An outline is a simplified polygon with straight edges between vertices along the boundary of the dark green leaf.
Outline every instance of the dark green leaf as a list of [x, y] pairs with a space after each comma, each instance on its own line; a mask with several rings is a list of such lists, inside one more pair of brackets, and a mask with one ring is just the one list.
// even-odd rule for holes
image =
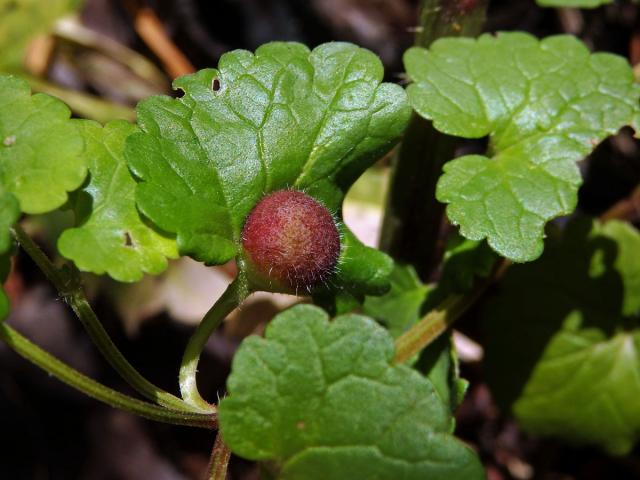
[[408, 265], [396, 265], [389, 278], [391, 285], [390, 291], [379, 297], [367, 297], [363, 305], [364, 313], [374, 318], [385, 325], [395, 339], [417, 322], [421, 314], [421, 308], [430, 292], [434, 290], [433, 286], [422, 284], [413, 267]]
[[510, 406], [523, 427], [530, 432], [563, 438], [574, 443], [600, 445], [613, 454], [625, 454], [632, 448], [640, 433], [640, 331], [638, 324], [640, 309], [640, 234], [627, 224], [616, 221], [601, 225], [582, 220], [571, 223], [562, 237], [550, 239], [548, 247], [540, 260], [531, 264], [511, 267], [502, 283], [499, 295], [484, 314], [487, 324], [487, 375], [498, 401], [505, 406]]
[[7, 278], [9, 274], [11, 265], [10, 260], [10, 255], [7, 248], [7, 251], [0, 253], [0, 321], [4, 320], [7, 316], [9, 312], [10, 308], [9, 300], [4, 290], [2, 285]]
[[430, 380], [405, 365], [393, 365], [394, 346], [392, 337], [371, 319], [354, 315], [340, 316], [330, 323], [325, 313], [316, 307], [301, 305], [280, 314], [267, 327], [266, 338], [250, 337], [245, 340], [234, 357], [232, 373], [228, 380], [229, 397], [222, 400], [219, 411], [221, 433], [233, 452], [248, 459], [273, 461], [279, 466], [281, 479], [352, 479], [356, 478], [469, 480], [484, 478], [482, 467], [474, 452], [451, 435], [452, 420], [448, 404], [440, 397]]
[[[221, 56], [218, 70], [208, 69], [176, 80], [174, 86], [184, 92], [183, 98], [153, 97], [138, 105], [138, 119], [143, 133], [132, 135], [127, 144], [126, 157], [139, 182], [136, 193], [138, 208], [163, 230], [176, 233], [179, 252], [210, 264], [221, 264], [237, 256], [241, 230], [247, 215], [266, 193], [288, 188], [304, 190], [339, 215], [344, 194], [360, 174], [395, 143], [404, 129], [410, 112], [404, 92], [396, 85], [381, 83], [383, 72], [379, 59], [370, 52], [347, 43], [327, 43], [311, 51], [301, 44], [275, 42], [260, 47], [255, 54], [240, 49]], [[382, 279], [389, 262], [383, 255], [365, 247], [357, 241], [350, 241], [348, 257], [343, 251], [334, 283], [356, 287], [363, 281], [366, 292], [388, 287]]]
[[443, 269], [438, 287], [440, 292], [453, 293], [466, 293], [472, 289], [477, 279], [488, 277], [491, 273], [497, 257], [486, 242], [480, 242], [466, 239], [455, 233], [448, 240], [445, 252]]

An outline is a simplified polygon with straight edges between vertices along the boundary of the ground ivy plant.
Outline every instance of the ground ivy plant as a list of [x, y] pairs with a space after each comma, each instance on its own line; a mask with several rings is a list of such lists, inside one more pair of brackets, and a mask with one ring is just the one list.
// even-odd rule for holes
[[[158, 421], [219, 430], [211, 461], [211, 478], [224, 478], [229, 452], [262, 463], [264, 478], [301, 479], [480, 479], [485, 476], [477, 452], [455, 436], [454, 412], [465, 392], [448, 328], [500, 278], [498, 294], [483, 311], [488, 323], [487, 366], [496, 397], [512, 410], [524, 428], [534, 433], [559, 436], [575, 443], [597, 444], [618, 455], [629, 451], [636, 440], [640, 416], [635, 400], [638, 387], [639, 234], [624, 223], [572, 223], [563, 233], [550, 226], [545, 253], [545, 224], [574, 210], [581, 177], [576, 164], [622, 126], [638, 126], [640, 90], [625, 59], [604, 53], [592, 53], [574, 37], [558, 36], [540, 40], [519, 32], [468, 38], [447, 38], [407, 51], [404, 58], [410, 84], [405, 88], [384, 81], [381, 61], [371, 52], [348, 43], [326, 43], [311, 50], [300, 43], [271, 42], [252, 52], [237, 49], [222, 56], [217, 67], [175, 79], [176, 97], [155, 96], [138, 104], [136, 124], [119, 120], [104, 124], [70, 118], [69, 108], [53, 97], [31, 93], [28, 84], [12, 76], [0, 76], [0, 279], [7, 279], [16, 243], [36, 262], [74, 311], [108, 362], [145, 400], [118, 393], [86, 377], [40, 349], [5, 322], [0, 323], [0, 337], [17, 352], [65, 382], [99, 400]], [[363, 172], [400, 142], [413, 111], [444, 133], [467, 138], [489, 137], [487, 155], [469, 155], [449, 160], [438, 183], [437, 198], [448, 205], [447, 216], [460, 230], [450, 236], [437, 283], [423, 284], [413, 268], [361, 243], [341, 219], [344, 195]], [[86, 300], [79, 271], [105, 274], [121, 282], [137, 282], [145, 274], [159, 274], [179, 255], [215, 266], [235, 260], [237, 276], [199, 324], [186, 346], [179, 374], [179, 396], [158, 388], [142, 376], [119, 352]], [[246, 337], [236, 353], [224, 397], [218, 406], [201, 397], [196, 376], [200, 354], [211, 333], [248, 295], [259, 290], [309, 296], [316, 305], [297, 306], [274, 317], [262, 337]], [[60, 209], [72, 209], [77, 223], [58, 237], [57, 250], [69, 262], [58, 268], [20, 227], [21, 216]], [[9, 314], [8, 297], [0, 290], [0, 319]], [[502, 274], [509, 263], [538, 259]]]

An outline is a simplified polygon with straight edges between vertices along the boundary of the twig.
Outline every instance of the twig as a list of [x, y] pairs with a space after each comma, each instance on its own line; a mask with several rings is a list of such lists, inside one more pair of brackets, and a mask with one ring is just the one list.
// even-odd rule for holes
[[605, 222], [615, 219], [629, 221], [633, 221], [640, 218], [640, 186], [637, 186], [629, 196], [619, 201], [612, 206], [600, 216], [600, 221]]
[[135, 14], [134, 27], [138, 34], [160, 60], [170, 77], [174, 78], [194, 72], [195, 68], [187, 58], [174, 43], [168, 35], [162, 23], [156, 15], [154, 11], [147, 7], [137, 9]]

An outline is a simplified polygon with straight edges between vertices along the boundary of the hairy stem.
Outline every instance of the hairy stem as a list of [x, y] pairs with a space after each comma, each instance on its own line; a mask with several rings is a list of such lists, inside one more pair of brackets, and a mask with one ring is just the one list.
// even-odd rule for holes
[[504, 260], [495, 263], [492, 274], [486, 279], [481, 281], [469, 292], [463, 295], [459, 294], [449, 295], [439, 306], [432, 310], [402, 335], [395, 340], [395, 352], [394, 363], [403, 363], [421, 351], [433, 342], [442, 334], [472, 306], [483, 295], [490, 285], [502, 277], [511, 262]]
[[[391, 181], [380, 241], [381, 248], [399, 261], [412, 264], [422, 279], [427, 280], [441, 259], [442, 249], [438, 247], [439, 236], [443, 220], [444, 206], [435, 199], [436, 184], [441, 174], [442, 166], [454, 156], [455, 138], [442, 134], [434, 129], [431, 122], [423, 119], [414, 112], [392, 167]], [[474, 36], [480, 33], [484, 22], [488, 0], [421, 0], [420, 24], [417, 30], [415, 45], [427, 48], [437, 39], [446, 36]]]
[[226, 480], [227, 476], [227, 469], [231, 454], [230, 450], [223, 441], [220, 432], [218, 432], [214, 445], [210, 461], [208, 473], [208, 480]]
[[138, 415], [149, 419], [165, 423], [206, 428], [214, 428], [217, 422], [214, 414], [193, 413], [189, 412], [172, 410], [133, 398], [111, 389], [93, 380], [67, 365], [43, 350], [5, 323], [0, 323], [0, 338], [17, 353], [63, 382], [93, 398], [112, 406]]
[[212, 409], [212, 405], [205, 401], [200, 394], [197, 385], [197, 369], [201, 353], [210, 336], [226, 317], [230, 313], [247, 297], [249, 291], [244, 279], [238, 276], [227, 288], [223, 294], [206, 314], [187, 344], [182, 361], [179, 378], [181, 394], [183, 399], [190, 404], [200, 408]]
[[175, 410], [195, 412], [203, 411], [154, 385], [141, 375], [126, 359], [113, 342], [99, 320], [86, 299], [81, 285], [77, 277], [68, 270], [63, 270], [56, 267], [39, 247], [24, 231], [17, 223], [13, 228], [13, 234], [24, 250], [49, 279], [61, 296], [71, 307], [83, 325], [93, 342], [108, 362], [121, 376], [128, 383], [143, 396], [161, 405]]

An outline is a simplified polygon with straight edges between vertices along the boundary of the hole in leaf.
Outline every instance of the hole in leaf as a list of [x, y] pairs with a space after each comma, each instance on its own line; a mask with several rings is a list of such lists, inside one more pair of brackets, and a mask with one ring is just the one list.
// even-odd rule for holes
[[214, 92], [220, 91], [221, 85], [219, 78], [215, 77], [212, 81], [211, 87]]
[[9, 147], [15, 144], [16, 139], [15, 135], [13, 135], [6, 137], [3, 141], [3, 145], [7, 147]]
[[133, 247], [133, 241], [130, 234], [128, 234], [130, 233], [125, 231], [124, 234], [125, 240], [124, 245], [128, 247]]

